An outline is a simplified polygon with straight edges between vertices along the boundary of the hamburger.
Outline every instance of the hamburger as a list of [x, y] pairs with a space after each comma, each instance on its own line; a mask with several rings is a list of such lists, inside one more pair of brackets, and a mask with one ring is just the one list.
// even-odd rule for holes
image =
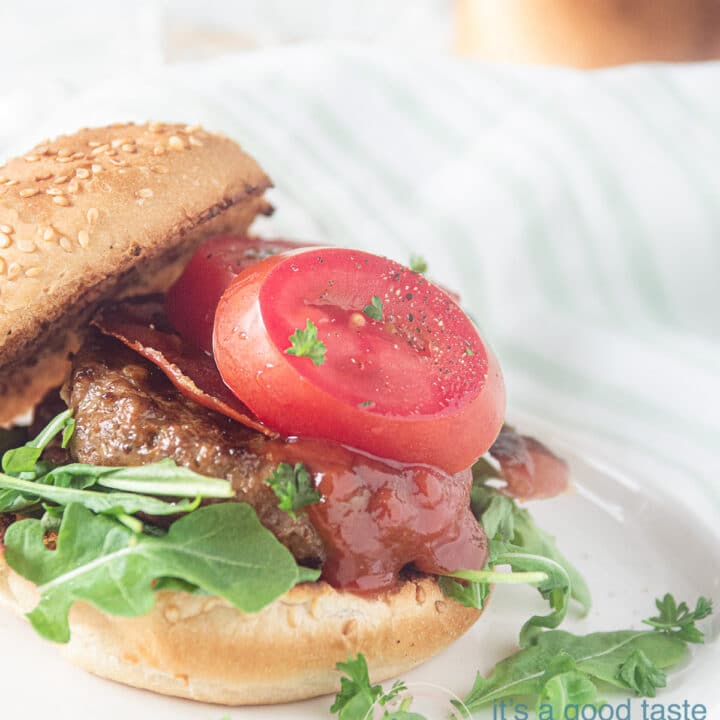
[[193, 126], [153, 123], [88, 129], [41, 144], [0, 169], [0, 422], [6, 429], [0, 481], [0, 595], [11, 608], [26, 615], [39, 634], [61, 645], [71, 661], [97, 675], [161, 693], [222, 704], [279, 703], [331, 692], [338, 687], [337, 663], [362, 652], [375, 680], [398, 675], [440, 651], [475, 623], [487, 603], [491, 585], [509, 577], [495, 568], [508, 565], [516, 581], [534, 583], [551, 604], [551, 615], [531, 618], [525, 630], [558, 625], [572, 596], [587, 606], [587, 591], [577, 573], [512, 498], [551, 497], [567, 485], [567, 466], [542, 445], [504, 425], [504, 387], [498, 362], [452, 294], [428, 281], [421, 271], [369, 253], [251, 237], [247, 231], [255, 216], [273, 211], [263, 194], [272, 185], [259, 166], [231, 140]]

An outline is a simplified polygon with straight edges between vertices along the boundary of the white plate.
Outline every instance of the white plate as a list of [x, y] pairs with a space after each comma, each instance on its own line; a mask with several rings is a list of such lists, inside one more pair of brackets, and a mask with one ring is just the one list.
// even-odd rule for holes
[[[720, 601], [720, 522], [711, 527], [676, 494], [658, 489], [658, 478], [627, 470], [635, 461], [615, 447], [611, 448], [524, 416], [519, 424], [523, 431], [535, 433], [570, 459], [576, 492], [555, 500], [532, 503], [532, 511], [539, 524], [555, 533], [563, 550], [583, 571], [593, 591], [594, 607], [587, 619], [568, 618], [565, 629], [582, 632], [638, 627], [641, 620], [654, 612], [654, 599], [668, 591], [692, 603], [701, 593]], [[229, 709], [167, 698], [97, 679], [64, 663], [55, 649], [37, 638], [27, 625], [4, 612], [0, 613], [0, 675], [3, 692], [2, 708], [4, 716], [76, 720], [81, 717], [115, 720], [151, 717], [155, 720], [271, 720], [327, 717], [332, 698], [328, 697], [291, 705], [260, 708]], [[520, 625], [533, 612], [544, 608], [533, 589], [498, 588], [487, 613], [471, 632], [439, 656], [404, 677], [418, 699], [412, 708], [440, 718], [439, 702], [447, 709], [447, 698], [468, 692], [476, 671], [487, 672], [499, 660], [513, 652]], [[650, 702], [704, 704], [710, 715], [720, 709], [720, 687], [717, 681], [720, 662], [720, 623], [716, 617], [709, 630], [709, 644], [694, 649], [691, 663], [670, 675], [670, 687]], [[666, 488], [682, 488], [687, 479], [667, 468], [662, 480]], [[634, 702], [633, 717], [642, 718], [639, 702]], [[626, 700], [622, 694], [606, 698], [615, 703]], [[489, 711], [480, 717], [493, 717]]]

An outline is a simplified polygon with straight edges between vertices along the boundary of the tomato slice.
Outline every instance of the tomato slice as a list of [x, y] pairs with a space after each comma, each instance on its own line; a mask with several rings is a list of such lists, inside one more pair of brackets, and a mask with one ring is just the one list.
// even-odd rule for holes
[[[503, 380], [496, 358], [479, 336], [472, 322], [447, 293], [412, 271], [388, 259], [362, 252], [333, 248], [313, 248], [276, 255], [251, 266], [239, 274], [220, 299], [215, 318], [214, 356], [224, 382], [263, 422], [283, 435], [321, 438], [344, 443], [377, 456], [398, 461], [431, 464], [453, 474], [467, 468], [492, 445], [502, 425], [505, 401]], [[325, 349], [324, 362], [318, 364], [310, 357], [289, 355], [290, 336], [307, 327], [310, 321]]]
[[252, 237], [226, 235], [210, 238], [197, 250], [179, 279], [166, 294], [166, 313], [174, 328], [188, 341], [208, 352], [212, 352], [212, 338], [215, 310], [223, 292], [242, 270], [252, 264], [277, 253], [308, 245], [282, 240], [263, 240]]

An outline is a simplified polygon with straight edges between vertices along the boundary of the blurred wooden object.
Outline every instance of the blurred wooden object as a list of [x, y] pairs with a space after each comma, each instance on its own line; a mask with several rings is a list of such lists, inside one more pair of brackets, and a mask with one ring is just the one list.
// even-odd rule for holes
[[587, 68], [646, 61], [690, 61], [720, 58], [720, 0], [456, 0], [457, 48], [461, 53], [494, 61], [566, 65]]

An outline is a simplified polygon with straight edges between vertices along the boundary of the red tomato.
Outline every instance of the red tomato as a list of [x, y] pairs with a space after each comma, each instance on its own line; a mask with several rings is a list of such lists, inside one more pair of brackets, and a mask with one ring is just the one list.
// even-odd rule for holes
[[[225, 383], [264, 423], [284, 435], [321, 438], [337, 441], [384, 458], [405, 462], [432, 464], [452, 474], [468, 467], [491, 446], [501, 427], [504, 414], [504, 384], [496, 358], [479, 337], [473, 324], [448, 294], [418, 274], [390, 260], [367, 253], [334, 248], [316, 248], [277, 255], [250, 266], [237, 277], [222, 296], [215, 316], [214, 357]], [[325, 346], [325, 361], [317, 366], [310, 357], [289, 355], [290, 337], [309, 321], [317, 327], [318, 338]], [[375, 295], [381, 302], [383, 319], [372, 319], [362, 312]]]
[[174, 328], [188, 341], [208, 352], [212, 352], [212, 336], [215, 311], [222, 293], [243, 269], [256, 262], [277, 253], [306, 246], [302, 244], [284, 240], [262, 240], [258, 238], [235, 236], [216, 236], [206, 241], [196, 252], [181, 276], [166, 294], [166, 313]]

